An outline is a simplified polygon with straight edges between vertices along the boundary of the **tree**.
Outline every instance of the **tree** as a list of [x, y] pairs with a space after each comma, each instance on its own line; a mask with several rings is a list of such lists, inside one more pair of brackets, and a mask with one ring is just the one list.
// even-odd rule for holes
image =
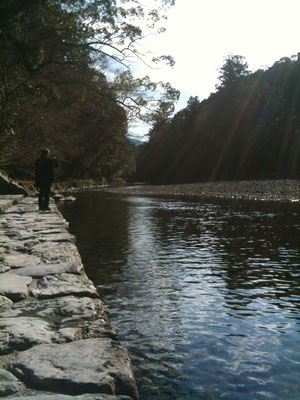
[[[144, 97], [144, 91], [156, 93], [159, 86], [147, 78], [134, 80], [130, 72], [130, 63], [134, 57], [138, 58], [142, 57], [137, 48], [137, 41], [143, 37], [140, 20], [144, 19], [146, 27], [154, 28], [163, 16], [159, 11], [173, 4], [174, 0], [165, 0], [155, 1], [154, 5], [161, 4], [157, 9], [149, 7], [143, 8], [140, 3], [134, 0], [123, 0], [122, 6], [118, 6], [115, 0], [65, 0], [37, 1], [27, 0], [23, 1], [11, 0], [1, 5], [1, 30], [0, 34], [1, 50], [0, 60], [1, 66], [1, 131], [11, 131], [12, 106], [18, 97], [16, 93], [22, 86], [34, 85], [38, 80], [41, 91], [41, 83], [47, 87], [55, 85], [57, 81], [57, 68], [78, 69], [87, 64], [106, 74], [112, 74], [116, 77], [111, 82], [111, 86], [117, 100], [130, 110], [135, 112], [135, 117], [142, 116], [142, 108], [148, 116], [148, 110], [155, 109], [160, 100], [156, 96], [156, 103]], [[172, 102], [178, 95], [167, 86], [160, 84], [159, 88], [165, 101], [165, 97]], [[153, 57], [153, 62], [165, 61], [173, 65], [173, 59], [169, 56]], [[120, 66], [119, 70], [115, 69], [116, 64]]]
[[11, 176], [29, 180], [32, 173], [32, 155], [38, 154], [40, 147], [49, 147], [59, 160], [59, 167], [55, 174], [61, 179], [98, 178], [104, 177], [109, 180], [115, 177], [130, 175], [134, 169], [134, 155], [129, 141], [126, 137], [127, 129], [127, 119], [125, 109], [117, 103], [112, 96], [95, 96], [95, 87], [100, 91], [105, 92], [109, 88], [105, 77], [98, 74], [93, 75], [91, 70], [85, 72], [85, 77], [93, 81], [93, 88], [79, 82], [73, 83], [62, 83], [57, 86], [56, 96], [54, 100], [50, 97], [43, 98], [34, 96], [27, 103], [22, 105], [16, 118], [16, 125], [19, 131], [10, 140], [10, 146], [6, 149], [7, 171]]
[[219, 69], [220, 75], [218, 79], [220, 83], [217, 87], [217, 89], [227, 88], [232, 87], [239, 78], [249, 75], [248, 64], [245, 60], [245, 57], [238, 55], [232, 55], [230, 54], [224, 58], [224, 62], [223, 66]]
[[[265, 71], [261, 70], [247, 75], [246, 68], [235, 70], [236, 80], [220, 87], [218, 91], [201, 102], [196, 98], [190, 97], [186, 108], [178, 112], [164, 124], [157, 126], [148, 143], [142, 148], [137, 161], [137, 176], [139, 180], [163, 184], [194, 182], [216, 180], [300, 178], [300, 143], [299, 139], [300, 127], [300, 55], [292, 59], [284, 58]], [[235, 62], [242, 60], [234, 58]], [[228, 61], [225, 66], [231, 65]]]
[[[157, 25], [164, 19], [164, 12], [175, 0], [153, 0], [153, 7], [143, 7], [139, 1], [133, 0], [116, 1], [112, 0], [9, 0], [0, 4], [0, 150], [0, 167], [9, 164], [10, 153], [15, 154], [20, 143], [31, 134], [38, 145], [45, 139], [45, 131], [48, 138], [56, 135], [49, 122], [51, 112], [57, 107], [68, 107], [68, 100], [63, 106], [61, 99], [65, 89], [69, 92], [73, 112], [68, 116], [60, 111], [56, 113], [57, 119], [62, 118], [61, 123], [70, 123], [74, 110], [82, 110], [83, 105], [77, 91], [80, 86], [80, 93], [84, 92], [83, 87], [87, 88], [89, 95], [99, 99], [94, 103], [98, 105], [112, 102], [122, 107], [129, 117], [151, 120], [153, 112], [163, 103], [171, 109], [179, 93], [168, 84], [160, 82], [154, 83], [147, 77], [135, 79], [129, 69], [133, 58], [139, 59], [144, 57], [139, 53], [137, 43], [144, 36], [144, 28], [163, 30]], [[154, 63], [162, 61], [172, 64], [173, 60], [169, 55], [153, 58]], [[72, 86], [75, 94], [73, 96], [70, 92]], [[109, 111], [114, 113], [113, 107], [108, 107]]]

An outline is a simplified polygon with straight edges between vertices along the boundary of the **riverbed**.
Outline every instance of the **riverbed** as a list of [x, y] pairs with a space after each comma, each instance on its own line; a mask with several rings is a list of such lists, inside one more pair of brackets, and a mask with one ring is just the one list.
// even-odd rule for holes
[[70, 224], [70, 232], [76, 235], [78, 248], [88, 275], [100, 291], [101, 297], [110, 309], [112, 322], [122, 343], [130, 350], [141, 400], [203, 400], [212, 399], [243, 400], [266, 399], [298, 400], [300, 395], [300, 269], [299, 239], [300, 235], [299, 207], [292, 203], [266, 201], [237, 203], [167, 197], [143, 196], [96, 191], [76, 194], [77, 202], [61, 205], [61, 211]]

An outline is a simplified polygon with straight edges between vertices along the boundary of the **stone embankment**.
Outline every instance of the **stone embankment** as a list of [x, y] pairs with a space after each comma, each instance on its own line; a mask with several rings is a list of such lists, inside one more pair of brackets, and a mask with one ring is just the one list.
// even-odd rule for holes
[[[0, 214], [0, 397], [24, 399], [66, 400], [72, 397], [84, 400], [98, 399], [113, 400], [137, 399], [138, 395], [128, 351], [120, 345], [109, 322], [109, 316], [107, 308], [100, 299], [96, 289], [85, 273], [75, 242], [75, 238], [67, 231], [68, 225], [52, 202], [50, 212], [37, 212], [37, 199], [28, 197], [18, 204], [13, 205]], [[11, 196], [8, 201], [13, 201]]]

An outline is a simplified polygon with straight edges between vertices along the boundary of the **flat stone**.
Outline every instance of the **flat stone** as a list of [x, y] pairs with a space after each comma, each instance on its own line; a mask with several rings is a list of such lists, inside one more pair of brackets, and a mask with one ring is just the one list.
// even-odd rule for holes
[[66, 262], [70, 261], [77, 262], [81, 262], [81, 258], [75, 245], [71, 243], [65, 242], [46, 242], [44, 243], [40, 243], [32, 247], [31, 254], [35, 255], [45, 262], [54, 263]]
[[74, 324], [83, 320], [95, 320], [99, 318], [108, 320], [108, 309], [99, 298], [82, 297], [68, 296], [64, 296], [62, 297], [58, 297], [45, 300], [33, 300], [20, 302], [13, 304], [12, 308], [2, 313], [2, 317], [10, 318], [18, 316], [37, 316], [47, 320], [51, 319], [58, 324], [59, 322], [67, 324], [73, 323]]
[[13, 269], [16, 268], [21, 268], [39, 264], [43, 263], [42, 262], [40, 258], [36, 256], [28, 254], [7, 254], [2, 257], [1, 262], [2, 264], [7, 266]]
[[45, 229], [44, 224], [39, 230], [35, 229], [35, 232], [39, 235], [48, 235], [55, 234], [66, 233], [70, 233], [64, 228], [52, 228], [50, 227]]
[[30, 252], [32, 248], [40, 243], [41, 242], [37, 239], [34, 239], [30, 240], [24, 241], [24, 247], [25, 247], [27, 252]]
[[39, 345], [18, 354], [15, 360], [12, 361], [10, 368], [15, 375], [30, 385], [46, 390], [55, 388], [55, 390], [70, 394], [97, 393], [101, 393], [117, 395], [128, 395], [135, 399], [138, 398], [137, 390], [134, 379], [130, 360], [127, 350], [111, 339], [101, 338], [102, 339], [87, 339], [65, 344], [59, 344]]
[[1, 315], [0, 324], [1, 332], [8, 334], [0, 337], [0, 344], [2, 349], [2, 353], [7, 353], [15, 349], [23, 350], [29, 348], [38, 343], [63, 343], [88, 338], [108, 337], [115, 338], [115, 333], [111, 328], [108, 321], [108, 310], [99, 299], [83, 298], [77, 298], [73, 296], [66, 296], [66, 297], [37, 301], [28, 301], [17, 303], [11, 308], [5, 311]]
[[48, 322], [39, 318], [27, 317], [22, 317], [20, 316], [16, 318], [0, 318], [0, 330], [3, 335], [0, 339], [0, 354], [6, 354], [16, 350], [25, 350], [38, 344], [51, 343], [53, 337], [55, 333], [54, 329], [55, 327]]
[[4, 332], [0, 331], [0, 352], [1, 356], [4, 352], [4, 351], [1, 350], [4, 349], [8, 347], [9, 339], [9, 334], [6, 332]]
[[0, 199], [5, 200], [12, 200], [14, 205], [15, 204], [20, 203], [23, 199], [24, 201], [24, 195], [20, 194], [1, 194], [0, 197]]
[[79, 274], [83, 271], [83, 265], [78, 263], [72, 263], [68, 263], [54, 264], [43, 264], [32, 266], [25, 267], [14, 271], [15, 274], [22, 276], [30, 276], [34, 278], [40, 278], [48, 275], [52, 275], [64, 273]]
[[28, 294], [28, 286], [32, 281], [32, 277], [27, 277], [19, 276], [9, 272], [1, 274], [0, 285], [0, 295], [5, 296], [14, 301], [23, 300]]
[[43, 221], [43, 223], [33, 221], [30, 225], [31, 228], [33, 232], [40, 232], [50, 230], [57, 231], [65, 230], [68, 228], [69, 224], [63, 219], [58, 220], [54, 221], [49, 220]]
[[4, 296], [0, 296], [0, 311], [2, 311], [6, 309], [11, 307], [13, 304], [13, 302], [8, 298]]
[[34, 297], [41, 299], [43, 299], [60, 296], [75, 295], [80, 296], [97, 297], [99, 296], [96, 289], [93, 284], [93, 282], [84, 276], [80, 275], [67, 274], [63, 273], [63, 274], [51, 276], [46, 276], [42, 278], [38, 281], [37, 288], [32, 289], [31, 292]]
[[100, 394], [95, 393], [95, 394], [86, 393], [81, 395], [73, 396], [61, 394], [45, 395], [24, 396], [16, 397], [10, 397], [10, 400], [69, 400], [73, 399], [78, 400], [132, 400], [132, 398], [124, 395], [116, 396], [112, 395]]
[[2, 246], [7, 252], [15, 252], [26, 253], [27, 251], [27, 249], [21, 241], [17, 240], [12, 240], [12, 239], [3, 243]]
[[71, 202], [76, 201], [76, 198], [73, 196], [68, 196], [63, 199], [63, 200], [67, 202]]
[[11, 373], [5, 370], [1, 369], [0, 370], [0, 397], [7, 396], [17, 392], [22, 389], [23, 386], [21, 382]]
[[5, 215], [6, 220], [13, 219], [22, 219], [22, 216], [19, 210], [16, 209], [16, 207], [12, 208], [14, 209], [10, 209], [6, 211], [4, 215]]
[[23, 230], [25, 226], [29, 226], [31, 224], [31, 220], [28, 218], [27, 217], [25, 221], [20, 214], [8, 215], [5, 214], [5, 218], [2, 220], [5, 227], [9, 228], [13, 228], [13, 227], [17, 228], [18, 227], [22, 229], [23, 227]]
[[3, 265], [0, 264], [0, 274], [7, 272], [10, 270], [10, 267]]
[[53, 199], [56, 201], [59, 201], [64, 199], [64, 196], [62, 194], [56, 193], [57, 194], [53, 195]]
[[92, 322], [84, 321], [80, 321], [78, 325], [67, 324], [63, 324], [57, 331], [53, 337], [52, 340], [53, 343], [61, 343], [72, 342], [84, 339], [95, 338], [107, 338], [116, 339], [116, 335], [115, 332], [108, 328], [104, 320], [99, 319], [99, 320]]
[[70, 234], [71, 233], [67, 233], [61, 232], [63, 233], [51, 234], [43, 234], [38, 236], [39, 241], [44, 242], [50, 242], [48, 241], [57, 242], [67, 242], [74, 243], [75, 245], [76, 240], [75, 236]]
[[12, 228], [8, 226], [6, 227], [10, 229], [8, 231], [7, 229], [6, 235], [9, 239], [14, 237], [19, 236], [17, 231], [12, 230]]
[[[23, 214], [17, 206], [16, 206], [11, 209], [5, 212], [5, 218], [7, 221], [11, 220], [15, 221], [20, 220], [20, 221], [22, 220], [24, 221], [22, 214]], [[24, 204], [23, 202], [22, 204]]]
[[36, 234], [31, 232], [28, 232], [28, 230], [14, 230], [10, 229], [10, 231], [5, 234], [10, 238], [13, 238], [19, 240], [33, 240], [37, 238]]
[[[84, 331], [81, 327], [81, 331], [79, 331], [79, 334], [81, 334], [81, 338], [94, 338], [109, 337], [112, 339], [116, 339], [116, 335], [115, 331], [108, 327], [105, 320], [101, 319], [97, 319], [97, 320], [91, 323], [87, 324], [85, 329]], [[82, 332], [84, 333], [82, 336]]]
[[[9, 194], [5, 195], [1, 194], [0, 197], [0, 213], [8, 212], [6, 211], [15, 204], [21, 201], [24, 197], [24, 195], [11, 195]], [[2, 193], [8, 192], [7, 191], [7, 186], [5, 190], [2, 186], [1, 189]], [[2, 176], [0, 172], [0, 187], [1, 185]], [[26, 192], [22, 193], [25, 194], [25, 193]]]
[[0, 213], [2, 213], [12, 206], [13, 205], [13, 201], [9, 200], [1, 199], [0, 197]]
[[[0, 243], [4, 243], [8, 241], [9, 240], [8, 236], [0, 234]], [[0, 224], [0, 231], [4, 229], [3, 228]]]
[[42, 214], [38, 214], [38, 215], [35, 219], [35, 223], [39, 223], [41, 227], [42, 226], [47, 224], [53, 226], [51, 227], [56, 227], [60, 225], [65, 223], [65, 222], [61, 215], [56, 215], [52, 213], [44, 213]]

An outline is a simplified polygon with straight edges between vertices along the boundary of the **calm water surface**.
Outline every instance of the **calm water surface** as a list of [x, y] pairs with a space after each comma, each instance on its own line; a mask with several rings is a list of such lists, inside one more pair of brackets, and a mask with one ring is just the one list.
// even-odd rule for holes
[[129, 197], [99, 192], [75, 194], [77, 202], [62, 206], [61, 210], [70, 224], [70, 231], [77, 236], [77, 244], [88, 274], [100, 291], [102, 299], [110, 307], [112, 322], [123, 344], [130, 350], [141, 400], [207, 400], [211, 399], [240, 400], [268, 399], [300, 400], [300, 232], [299, 209], [290, 206], [246, 205], [235, 208], [228, 204], [207, 204], [169, 199]]

